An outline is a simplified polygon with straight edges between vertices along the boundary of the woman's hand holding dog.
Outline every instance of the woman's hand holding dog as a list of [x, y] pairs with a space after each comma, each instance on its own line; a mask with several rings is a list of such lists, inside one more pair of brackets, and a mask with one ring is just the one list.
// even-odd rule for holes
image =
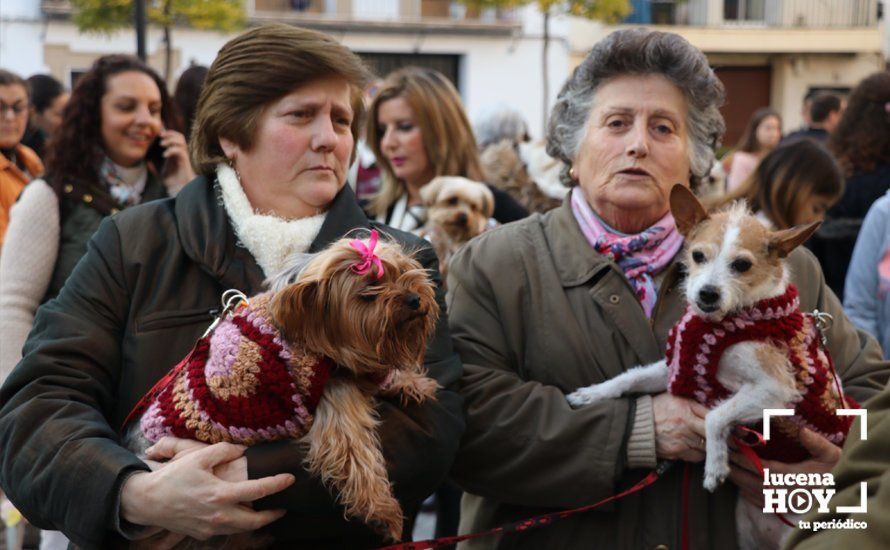
[[652, 403], [655, 431], [656, 454], [660, 459], [679, 460], [690, 462], [701, 462], [705, 456], [704, 451], [705, 431], [704, 418], [708, 411], [705, 407], [694, 401], [684, 398], [674, 396], [668, 393], [662, 393], [653, 397]]
[[[818, 433], [808, 429], [801, 429], [800, 434], [800, 442], [810, 453], [813, 458], [793, 464], [770, 460], [762, 460], [763, 468], [769, 469], [771, 473], [783, 474], [788, 473], [828, 473], [838, 464], [842, 449]], [[763, 491], [764, 487], [763, 476], [747, 458], [735, 451], [731, 456], [732, 464], [729, 479], [739, 487], [740, 494], [747, 500], [758, 507], [763, 508]]]
[[[156, 463], [161, 467], [194, 451], [206, 448], [209, 444], [193, 440], [166, 436], [145, 451], [147, 459], [146, 463], [152, 466], [152, 470], [158, 469], [151, 465]], [[213, 474], [225, 481], [233, 482], [244, 481], [248, 479], [247, 457], [242, 456], [237, 459], [219, 464], [213, 470]]]
[[184, 444], [181, 440], [174, 440], [156, 447], [149, 458], [156, 459], [172, 455], [175, 459], [154, 471], [134, 474], [125, 480], [121, 493], [121, 516], [126, 520], [137, 525], [154, 526], [201, 540], [217, 535], [231, 534], [257, 530], [282, 517], [286, 513], [282, 510], [255, 511], [245, 504], [278, 492], [290, 486], [295, 480], [292, 474], [282, 474], [255, 480], [248, 480], [244, 446], [222, 443], [209, 446]]

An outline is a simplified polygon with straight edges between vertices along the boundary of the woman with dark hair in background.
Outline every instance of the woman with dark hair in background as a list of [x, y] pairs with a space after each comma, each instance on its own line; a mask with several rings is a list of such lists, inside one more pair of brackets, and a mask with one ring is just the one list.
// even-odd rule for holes
[[178, 79], [174, 93], [174, 99], [184, 120], [185, 131], [185, 135], [187, 139], [191, 136], [191, 131], [197, 108], [198, 102], [204, 81], [209, 69], [201, 65], [192, 65], [183, 72]]
[[782, 123], [780, 115], [773, 108], [765, 107], [754, 112], [747, 126], [734, 151], [728, 154], [724, 161], [724, 167], [727, 173], [726, 191], [731, 193], [741, 185], [755, 169], [760, 161], [772, 150], [776, 147], [782, 137]]
[[887, 109], [890, 102], [890, 71], [880, 71], [863, 79], [850, 94], [846, 109], [828, 141], [829, 146], [843, 169], [847, 179], [844, 193], [838, 203], [827, 212], [825, 223], [810, 241], [810, 246], [822, 265], [827, 283], [838, 297], [844, 297], [845, 278], [862, 222], [873, 203], [890, 189], [890, 114]]
[[801, 139], [776, 147], [761, 161], [754, 171], [735, 191], [721, 197], [713, 203], [713, 208], [721, 208], [739, 199], [744, 199], [758, 218], [771, 229], [780, 230], [823, 219], [827, 210], [840, 198], [844, 188], [844, 179], [840, 168], [829, 151], [822, 145], [810, 139]]
[[86, 251], [87, 243], [104, 217], [136, 204], [173, 195], [194, 176], [176, 110], [163, 81], [151, 68], [132, 56], [110, 55], [99, 58], [78, 83], [64, 112], [63, 121], [48, 151], [46, 177], [30, 183], [11, 212], [9, 231], [0, 259], [0, 379], [4, 380], [21, 356], [21, 351], [39, 305], [57, 295], [74, 267]]
[[45, 158], [45, 147], [62, 123], [63, 111], [70, 97], [69, 93], [61, 83], [51, 75], [45, 74], [38, 74], [27, 78], [31, 89], [31, 105], [29, 125], [22, 143], [32, 148], [41, 158]]

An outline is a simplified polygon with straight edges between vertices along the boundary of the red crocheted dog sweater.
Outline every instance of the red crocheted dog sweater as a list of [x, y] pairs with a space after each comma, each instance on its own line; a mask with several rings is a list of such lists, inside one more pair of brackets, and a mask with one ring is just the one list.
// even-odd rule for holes
[[799, 429], [805, 427], [814, 430], [838, 445], [843, 444], [854, 417], [834, 415], [835, 408], [860, 408], [853, 399], [841, 394], [831, 358], [821, 344], [821, 335], [814, 318], [800, 312], [798, 292], [794, 285], [789, 285], [784, 295], [762, 301], [733, 315], [717, 320], [709, 320], [697, 314], [688, 305], [684, 317], [670, 330], [666, 355], [669, 371], [669, 390], [672, 394], [693, 399], [711, 408], [733, 395], [716, 379], [717, 369], [723, 353], [732, 345], [748, 341], [768, 342], [783, 349], [793, 367], [797, 388], [801, 395], [799, 401], [785, 405], [796, 410], [793, 417], [772, 418], [771, 437], [767, 444], [754, 449], [760, 457], [788, 462], [798, 462], [809, 457], [809, 452], [799, 443]]
[[148, 440], [154, 442], [166, 435], [212, 443], [227, 442], [249, 445], [259, 442], [301, 437], [311, 429], [314, 414], [332, 370], [332, 363], [329, 359], [300, 350], [286, 343], [272, 322], [268, 308], [271, 292], [256, 296], [219, 322], [211, 334], [200, 339], [191, 353], [154, 387], [129, 415], [128, 420], [139, 418], [141, 430]]

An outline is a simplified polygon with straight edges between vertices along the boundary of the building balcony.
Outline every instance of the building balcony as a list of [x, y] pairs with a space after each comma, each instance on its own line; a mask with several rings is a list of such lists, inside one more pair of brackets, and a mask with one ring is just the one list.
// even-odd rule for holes
[[630, 0], [634, 12], [623, 21], [628, 24], [644, 24], [676, 26], [717, 27], [785, 28], [812, 29], [874, 27], [880, 17], [878, 0]]
[[[245, 0], [245, 8], [250, 23], [284, 22], [330, 32], [365, 32], [443, 34], [463, 34], [489, 36], [510, 36], [521, 30], [521, 22], [516, 11], [511, 9], [485, 9], [471, 8], [454, 0]], [[70, 18], [72, 10], [69, 0], [42, 0], [41, 9], [48, 18]]]

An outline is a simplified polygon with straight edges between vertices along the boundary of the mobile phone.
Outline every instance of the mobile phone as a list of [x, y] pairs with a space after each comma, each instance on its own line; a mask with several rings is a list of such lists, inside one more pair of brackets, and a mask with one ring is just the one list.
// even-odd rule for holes
[[158, 172], [156, 172], [163, 175], [165, 166], [165, 158], [163, 157], [164, 149], [161, 145], [161, 140], [159, 135], [152, 143], [146, 154], [146, 162], [151, 163]]

